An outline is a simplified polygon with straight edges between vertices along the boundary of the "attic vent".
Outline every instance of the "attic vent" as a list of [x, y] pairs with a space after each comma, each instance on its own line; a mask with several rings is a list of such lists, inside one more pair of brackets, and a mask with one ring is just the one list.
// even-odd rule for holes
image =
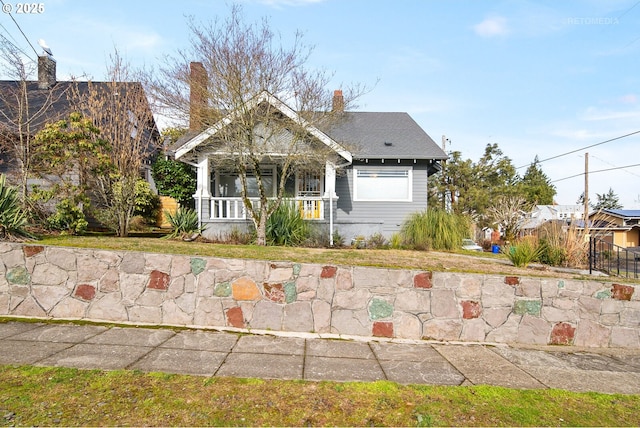
[[394, 144], [391, 142], [384, 142], [384, 145], [388, 147], [392, 146]]

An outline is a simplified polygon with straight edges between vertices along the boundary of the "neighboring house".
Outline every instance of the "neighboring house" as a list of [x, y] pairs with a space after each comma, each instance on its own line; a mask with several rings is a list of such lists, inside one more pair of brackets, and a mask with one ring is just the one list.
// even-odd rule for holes
[[589, 231], [592, 236], [601, 239], [618, 246], [627, 248], [632, 247], [640, 247], [640, 210], [608, 209], [593, 212], [589, 216]]
[[[46, 125], [69, 117], [70, 113], [79, 110], [74, 104], [75, 96], [82, 97], [89, 93], [90, 87], [100, 92], [111, 93], [112, 82], [57, 81], [56, 72], [56, 61], [48, 55], [38, 57], [38, 81], [0, 81], [0, 138], [10, 139], [15, 138], [19, 132], [27, 133], [32, 137]], [[128, 115], [131, 126], [131, 132], [145, 132], [145, 140], [149, 142], [149, 150], [155, 150], [159, 147], [160, 135], [155, 122], [139, 124], [136, 118], [132, 117], [132, 113], [123, 111], [122, 115]], [[5, 174], [10, 178], [17, 168], [16, 159], [12, 159], [9, 153], [1, 153], [0, 172]], [[114, 96], [127, 91], [144, 91], [140, 82], [119, 82]], [[141, 172], [141, 177], [153, 184], [150, 172], [150, 165], [146, 165]], [[46, 185], [46, 181], [30, 178], [29, 184]], [[26, 94], [22, 87], [24, 83]], [[17, 119], [22, 114], [22, 120]]]
[[[331, 129], [322, 130], [309, 126], [307, 130], [312, 144], [322, 144], [332, 148], [339, 157], [340, 162], [327, 162], [323, 174], [297, 174], [287, 185], [305, 218], [323, 228], [330, 237], [335, 230], [348, 242], [358, 236], [368, 237], [378, 232], [387, 237], [398, 231], [409, 214], [427, 209], [427, 178], [441, 169], [440, 162], [448, 156], [407, 113], [383, 112], [343, 112], [343, 120]], [[251, 223], [242, 203], [238, 176], [213, 169], [214, 162], [210, 161], [216, 154], [215, 132], [222, 126], [232, 121], [234, 112], [230, 112], [223, 120], [204, 130], [179, 141], [175, 148], [175, 158], [197, 166], [197, 190], [194, 196], [200, 221], [206, 228], [202, 235], [209, 237], [221, 237], [235, 229], [246, 230]], [[298, 120], [297, 113], [267, 91], [254, 98], [254, 104], [269, 103], [292, 120]], [[341, 91], [334, 91], [334, 109], [344, 105]], [[274, 164], [270, 169], [273, 182], [277, 182], [278, 166]], [[344, 147], [358, 147], [349, 150]]]
[[583, 220], [584, 216], [584, 205], [536, 205], [534, 209], [526, 216], [521, 227], [523, 233], [529, 233], [537, 229], [545, 223], [551, 221], [561, 221], [567, 223], [574, 221]]

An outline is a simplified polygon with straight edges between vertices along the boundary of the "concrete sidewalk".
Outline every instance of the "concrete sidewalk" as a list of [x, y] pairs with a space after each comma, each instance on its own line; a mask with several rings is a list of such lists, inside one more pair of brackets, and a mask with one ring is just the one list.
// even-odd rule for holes
[[640, 394], [640, 350], [601, 350], [560, 347], [518, 348], [499, 345], [450, 344], [427, 342], [335, 340], [309, 335], [294, 337], [259, 334], [240, 334], [207, 330], [155, 329], [150, 328], [16, 322], [0, 323], [0, 364], [72, 367], [86, 369], [125, 369], [207, 376], [221, 376], [308, 380], [313, 381], [364, 381], [387, 380], [404, 384], [448, 385], [472, 385], [483, 384], [523, 389], [546, 388], [613, 393]]

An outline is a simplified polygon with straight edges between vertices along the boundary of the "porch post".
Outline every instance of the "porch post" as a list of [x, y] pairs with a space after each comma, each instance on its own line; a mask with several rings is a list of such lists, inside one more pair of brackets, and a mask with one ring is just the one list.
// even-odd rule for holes
[[336, 170], [334, 165], [330, 162], [326, 162], [325, 167], [325, 192], [322, 199], [328, 199], [329, 205], [329, 238], [330, 246], [333, 246], [334, 242], [333, 241], [333, 200], [338, 198], [335, 192], [336, 174]]
[[[210, 189], [210, 184], [209, 157], [205, 154], [198, 154], [197, 171], [197, 184], [196, 193], [193, 195], [196, 200], [199, 224], [199, 228], [202, 226], [203, 212], [204, 211], [203, 202], [208, 202], [211, 196]], [[210, 212], [210, 207], [207, 207], [207, 212]]]

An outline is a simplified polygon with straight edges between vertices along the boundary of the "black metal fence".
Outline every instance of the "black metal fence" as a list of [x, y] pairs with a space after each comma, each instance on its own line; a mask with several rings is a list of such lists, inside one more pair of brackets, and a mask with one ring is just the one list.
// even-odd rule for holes
[[640, 268], [640, 252], [637, 248], [631, 249], [618, 246], [598, 238], [591, 237], [590, 241], [589, 252], [589, 269], [590, 273], [595, 270], [607, 273], [607, 274], [629, 278], [639, 278]]

